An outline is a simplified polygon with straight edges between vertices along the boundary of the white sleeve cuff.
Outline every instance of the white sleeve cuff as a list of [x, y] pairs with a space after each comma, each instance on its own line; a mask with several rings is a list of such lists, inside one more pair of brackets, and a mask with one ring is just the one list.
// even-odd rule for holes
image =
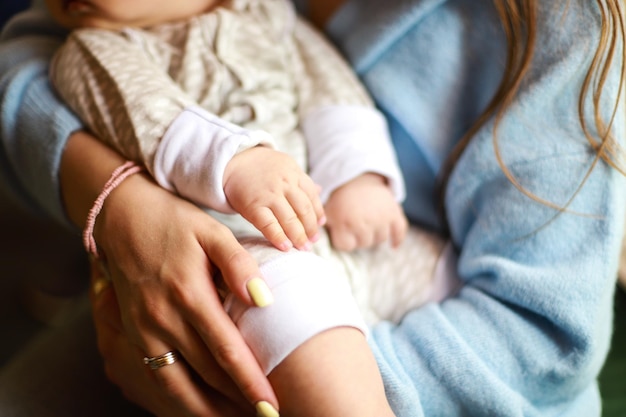
[[386, 121], [382, 114], [374, 108], [362, 106], [325, 106], [309, 114], [301, 121], [309, 152], [310, 177], [322, 187], [321, 199], [324, 203], [334, 190], [360, 175], [370, 172], [379, 174], [386, 177], [397, 201], [401, 202], [405, 197], [404, 183], [389, 134]]
[[344, 326], [357, 328], [367, 336], [368, 331], [363, 318], [356, 304], [346, 277], [339, 275], [336, 269], [326, 260], [309, 252], [292, 251], [260, 266], [261, 273], [272, 292], [275, 300], [273, 304], [265, 308], [248, 307], [231, 294], [227, 298], [224, 306], [244, 337], [266, 374], [268, 374], [294, 350], [313, 336], [329, 329]]
[[260, 145], [274, 147], [274, 141], [269, 133], [259, 130], [248, 130], [223, 120], [199, 107], [189, 107], [182, 111], [170, 125], [158, 146], [155, 156], [153, 170], [155, 180], [163, 187], [197, 204], [225, 213], [233, 213], [223, 190], [223, 176], [227, 164], [238, 152]]

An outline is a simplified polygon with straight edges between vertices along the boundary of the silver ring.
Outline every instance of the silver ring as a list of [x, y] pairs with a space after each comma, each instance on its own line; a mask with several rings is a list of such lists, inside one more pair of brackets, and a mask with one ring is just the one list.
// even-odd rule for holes
[[156, 370], [161, 368], [175, 363], [178, 359], [178, 355], [173, 351], [170, 351], [158, 356], [152, 357], [144, 357], [143, 360], [144, 364], [148, 366], [152, 370]]

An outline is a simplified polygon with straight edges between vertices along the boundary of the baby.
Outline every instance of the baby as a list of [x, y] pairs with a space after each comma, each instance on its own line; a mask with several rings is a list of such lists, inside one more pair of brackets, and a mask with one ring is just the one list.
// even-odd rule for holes
[[[328, 396], [329, 405], [319, 404], [341, 416], [392, 415], [381, 383], [363, 390], [362, 382], [381, 379], [363, 375], [378, 372], [370, 354], [367, 363], [355, 363], [356, 351], [347, 356], [332, 346], [340, 346], [345, 336], [353, 341], [355, 328], [361, 333], [357, 349], [368, 350], [366, 324], [382, 319], [398, 320], [408, 310], [426, 302], [441, 299], [454, 290], [455, 283], [437, 281], [436, 269], [444, 251], [444, 242], [426, 233], [410, 228], [406, 243], [402, 243], [408, 226], [399, 203], [404, 197], [403, 184], [383, 119], [348, 66], [320, 34], [299, 17], [288, 0], [190, 0], [80, 1], [46, 0], [52, 15], [72, 32], [52, 63], [51, 78], [60, 94], [96, 136], [128, 158], [143, 164], [160, 185], [203, 207], [229, 227], [259, 262], [260, 269], [276, 300], [266, 308], [249, 308], [229, 294], [223, 303], [267, 374], [295, 374], [306, 363], [308, 383], [288, 394], [305, 398], [332, 378], [345, 391]], [[309, 339], [323, 342], [324, 354], [294, 355]], [[317, 363], [336, 355], [342, 366], [325, 374]]]

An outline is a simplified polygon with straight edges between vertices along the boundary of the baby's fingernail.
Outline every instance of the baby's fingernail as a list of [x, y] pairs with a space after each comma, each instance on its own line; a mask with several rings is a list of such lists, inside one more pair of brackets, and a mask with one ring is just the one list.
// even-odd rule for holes
[[311, 251], [312, 249], [312, 243], [309, 241], [308, 241], [298, 248], [302, 251]]
[[261, 401], [256, 404], [257, 417], [279, 417], [279, 414], [277, 410], [268, 402], [264, 401]]
[[322, 216], [318, 221], [318, 225], [320, 226], [324, 226], [326, 224], [327, 220], [326, 216]]
[[290, 240], [286, 240], [278, 245], [278, 249], [284, 251], [288, 251], [293, 248], [293, 244]]
[[246, 287], [255, 305], [259, 307], [265, 307], [270, 305], [274, 302], [274, 298], [272, 293], [270, 289], [265, 282], [265, 281], [260, 278], [253, 278], [246, 283]]
[[313, 243], [317, 242], [320, 238], [320, 235], [321, 234], [317, 233], [310, 239], [310, 242], [314, 242]]

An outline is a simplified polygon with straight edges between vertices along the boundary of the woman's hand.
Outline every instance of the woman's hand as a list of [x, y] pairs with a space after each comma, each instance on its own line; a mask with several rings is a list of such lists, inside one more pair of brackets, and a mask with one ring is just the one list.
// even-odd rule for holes
[[[141, 362], [137, 361], [137, 357], [142, 354], [130, 341], [124, 331], [116, 296], [108, 279], [94, 262], [91, 269], [92, 289], [89, 293], [90, 297], [99, 350], [103, 358], [106, 375], [111, 381], [120, 388], [125, 397], [155, 415], [162, 417], [179, 417], [186, 414], [175, 397], [163, 395], [163, 389], [151, 371]], [[252, 407], [245, 401], [234, 402], [227, 399], [222, 395], [210, 389], [207, 385], [200, 381], [197, 388], [208, 400], [207, 409], [211, 411], [213, 416], [226, 417], [236, 417], [248, 415], [253, 415]]]
[[[96, 222], [94, 236], [115, 288], [126, 340], [134, 349], [135, 360], [148, 371], [162, 394], [175, 405], [180, 415], [209, 415], [214, 405], [194, 378], [194, 374], [200, 375], [206, 384], [236, 403], [244, 398], [253, 404], [266, 400], [277, 408], [277, 401], [269, 382], [237, 329], [224, 310], [215, 285], [215, 273], [219, 270], [231, 292], [250, 305], [254, 305], [246, 284], [260, 276], [256, 262], [241, 246], [229, 230], [195, 206], [160, 188], [144, 174], [137, 174], [128, 178], [109, 195]], [[90, 206], [115, 167], [124, 163], [122, 158], [89, 135], [79, 132], [70, 138], [62, 159], [61, 180], [64, 198], [70, 216], [79, 226], [83, 224]], [[143, 364], [143, 358], [161, 355], [174, 350], [185, 360], [153, 371]], [[130, 393], [142, 393], [141, 380], [124, 379], [123, 384], [139, 391], [126, 390]], [[126, 349], [124, 360], [129, 361], [130, 352]]]
[[[154, 185], [140, 175], [135, 175], [127, 180], [111, 193], [96, 223], [96, 240], [105, 256], [120, 306], [121, 316], [128, 338], [142, 352], [136, 357], [140, 363], [144, 356], [157, 356], [174, 349], [209, 385], [221, 390], [232, 400], [241, 400], [240, 389], [251, 401], [259, 400], [254, 381], [265, 378], [237, 329], [224, 310], [215, 285], [216, 265], [230, 284], [239, 290], [239, 296], [252, 305], [250, 297], [244, 289], [246, 281], [259, 276], [254, 262], [233, 237], [229, 230], [193, 205], [184, 201]], [[180, 399], [193, 415], [199, 415], [210, 406], [183, 366], [175, 365], [156, 370], [154, 374], [171, 395]], [[240, 382], [239, 389], [226, 376]]]

